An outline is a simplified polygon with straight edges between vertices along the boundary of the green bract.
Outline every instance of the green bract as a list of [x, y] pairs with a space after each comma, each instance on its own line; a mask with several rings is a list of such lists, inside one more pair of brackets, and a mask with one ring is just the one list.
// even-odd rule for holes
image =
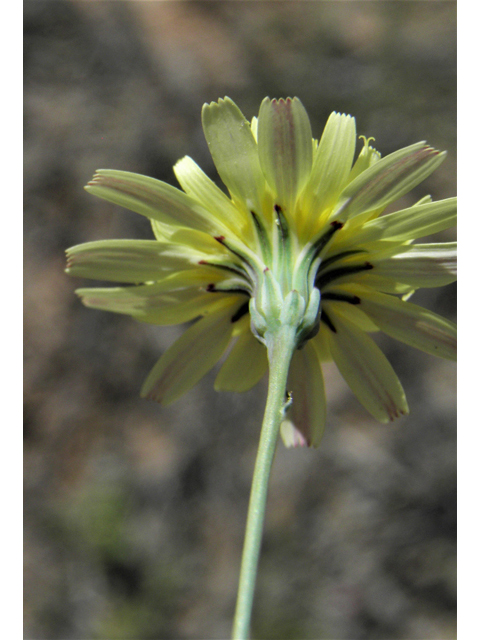
[[456, 219], [456, 198], [433, 203], [428, 196], [412, 207], [382, 216], [385, 207], [411, 190], [437, 168], [445, 156], [421, 141], [382, 158], [366, 138], [355, 163], [355, 120], [349, 115], [332, 113], [319, 142], [312, 138], [310, 121], [299, 99], [263, 100], [258, 116], [250, 124], [229, 97], [203, 107], [202, 117], [204, 132], [217, 170], [228, 190], [228, 196], [209, 179], [189, 156], [182, 159], [173, 168], [183, 191], [148, 177], [120, 171], [99, 170], [86, 188], [90, 193], [149, 217], [156, 240], [119, 240], [92, 242], [68, 249], [68, 274], [129, 284], [112, 288], [79, 289], [77, 293], [88, 307], [128, 314], [141, 321], [163, 325], [195, 321], [157, 363], [143, 385], [142, 395], [166, 403], [174, 401], [212, 368], [228, 352], [215, 381], [216, 390], [245, 391], [257, 383], [267, 370], [267, 348], [279, 326], [289, 325], [295, 329], [297, 349], [292, 360], [288, 384], [293, 400], [281, 429], [286, 445], [318, 445], [324, 428], [326, 408], [321, 362], [332, 358], [357, 398], [374, 417], [385, 423], [409, 411], [403, 389], [389, 362], [368, 334], [379, 330], [411, 346], [444, 358], [455, 359], [455, 328], [452, 323], [405, 300], [416, 288], [442, 286], [456, 279], [456, 243], [412, 244], [413, 240], [451, 227]]

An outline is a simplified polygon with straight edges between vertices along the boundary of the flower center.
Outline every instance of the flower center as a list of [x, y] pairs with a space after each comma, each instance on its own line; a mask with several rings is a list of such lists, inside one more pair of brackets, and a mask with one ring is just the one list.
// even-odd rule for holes
[[[231, 276], [217, 285], [213, 285], [207, 290], [244, 293], [250, 297], [249, 306], [252, 333], [264, 344], [283, 326], [287, 325], [295, 328], [298, 349], [317, 333], [320, 321], [321, 275], [322, 253], [334, 234], [344, 226], [340, 221], [334, 221], [314, 237], [309, 243], [300, 245], [295, 229], [289, 223], [281, 207], [275, 203], [272, 229], [267, 229], [262, 218], [253, 211], [251, 213], [256, 236], [256, 251], [252, 251], [247, 246], [221, 236], [214, 238], [221, 244], [236, 258], [235, 265], [218, 264], [217, 266], [230, 271]], [[246, 312], [243, 304], [242, 315]]]

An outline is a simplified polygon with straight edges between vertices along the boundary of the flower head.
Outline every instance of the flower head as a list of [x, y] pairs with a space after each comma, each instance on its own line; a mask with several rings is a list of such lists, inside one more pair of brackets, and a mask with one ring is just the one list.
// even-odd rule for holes
[[411, 207], [384, 215], [385, 208], [415, 187], [438, 167], [446, 156], [421, 141], [382, 158], [366, 138], [355, 162], [355, 119], [345, 114], [331, 113], [320, 140], [313, 139], [308, 115], [299, 99], [263, 100], [258, 116], [250, 124], [229, 97], [203, 107], [203, 127], [213, 160], [229, 195], [216, 186], [189, 156], [182, 159], [173, 168], [183, 191], [155, 179], [122, 171], [99, 170], [85, 189], [95, 195], [149, 217], [156, 240], [118, 240], [91, 242], [68, 249], [68, 274], [125, 283], [120, 287], [83, 289], [76, 291], [86, 306], [130, 315], [138, 320], [163, 326], [196, 320], [161, 357], [143, 385], [141, 395], [167, 404], [177, 399], [210, 370], [230, 348], [215, 380], [216, 390], [243, 391], [255, 385], [267, 371], [267, 347], [278, 326], [288, 323], [295, 327], [297, 348], [291, 363], [288, 386], [293, 400], [281, 430], [286, 445], [318, 445], [327, 418], [321, 363], [332, 358], [358, 400], [378, 421], [387, 422], [409, 412], [404, 391], [389, 362], [368, 334], [379, 330], [409, 345], [442, 358], [455, 359], [455, 326], [447, 320], [405, 300], [418, 288], [447, 285], [456, 279], [456, 243], [412, 244], [415, 240], [453, 226], [456, 214], [456, 198], [434, 202], [427, 196]]

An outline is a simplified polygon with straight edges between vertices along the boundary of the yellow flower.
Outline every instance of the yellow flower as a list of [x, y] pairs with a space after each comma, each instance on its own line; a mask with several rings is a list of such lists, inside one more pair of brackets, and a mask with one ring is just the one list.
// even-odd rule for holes
[[230, 348], [215, 380], [216, 390], [244, 391], [254, 386], [268, 369], [266, 345], [278, 324], [289, 323], [296, 328], [296, 350], [291, 363], [288, 385], [293, 400], [280, 430], [286, 445], [318, 445], [325, 425], [326, 407], [321, 362], [332, 358], [358, 400], [378, 421], [387, 422], [409, 412], [404, 391], [389, 362], [368, 334], [380, 330], [394, 338], [433, 355], [455, 359], [455, 327], [451, 322], [405, 300], [418, 288], [443, 286], [456, 279], [456, 243], [413, 244], [414, 240], [452, 227], [456, 216], [456, 198], [434, 202], [427, 196], [410, 208], [384, 215], [385, 208], [415, 187], [438, 167], [446, 155], [420, 142], [382, 158], [366, 138], [355, 162], [355, 118], [332, 112], [319, 142], [313, 138], [307, 114], [299, 99], [263, 100], [258, 117], [249, 123], [229, 97], [203, 107], [203, 128], [216, 168], [230, 195], [226, 196], [189, 157], [182, 158], [173, 168], [183, 191], [155, 179], [121, 171], [99, 170], [85, 189], [95, 195], [149, 217], [156, 240], [115, 240], [86, 243], [67, 250], [69, 275], [127, 283], [127, 287], [81, 289], [76, 291], [86, 306], [130, 315], [140, 321], [162, 325], [195, 321], [156, 364], [142, 387], [142, 395], [167, 404], [177, 399], [209, 371]]

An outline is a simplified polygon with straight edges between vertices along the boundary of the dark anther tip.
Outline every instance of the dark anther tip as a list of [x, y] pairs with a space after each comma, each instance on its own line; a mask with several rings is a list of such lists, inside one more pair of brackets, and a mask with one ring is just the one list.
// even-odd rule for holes
[[331, 226], [335, 229], [333, 230], [338, 230], [342, 229], [344, 225], [342, 222], [336, 220], [331, 222]]
[[225, 239], [225, 236], [221, 235], [219, 236], [214, 237], [215, 240], [220, 243], [223, 243]]
[[206, 291], [210, 292], [215, 291], [215, 285], [212, 283], [211, 283], [207, 285], [206, 290]]

